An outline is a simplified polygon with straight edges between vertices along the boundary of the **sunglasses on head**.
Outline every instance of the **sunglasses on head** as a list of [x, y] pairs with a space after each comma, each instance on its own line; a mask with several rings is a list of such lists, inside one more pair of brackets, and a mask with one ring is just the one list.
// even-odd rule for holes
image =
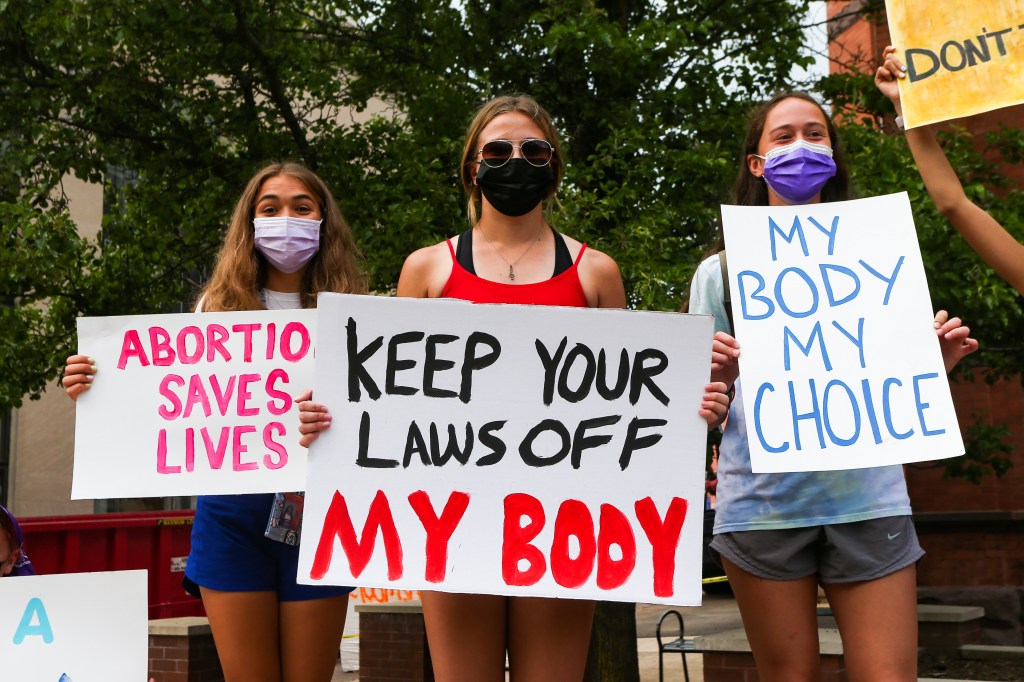
[[488, 142], [478, 151], [481, 161], [490, 168], [497, 168], [503, 166], [512, 158], [515, 149], [519, 148], [523, 158], [533, 166], [542, 167], [549, 164], [553, 155], [553, 147], [548, 141], [537, 139], [526, 139], [517, 144], [507, 140], [495, 140]]

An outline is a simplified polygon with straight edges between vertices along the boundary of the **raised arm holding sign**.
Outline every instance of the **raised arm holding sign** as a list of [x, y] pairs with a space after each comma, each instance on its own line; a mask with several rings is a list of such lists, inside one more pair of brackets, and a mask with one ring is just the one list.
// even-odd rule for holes
[[[852, 310], [858, 297], [881, 306], [904, 295], [906, 272], [890, 244], [850, 263], [828, 262], [828, 258], [868, 237], [851, 230], [841, 210], [827, 210], [851, 198], [848, 173], [834, 125], [818, 103], [803, 93], [784, 93], [755, 110], [744, 144], [732, 207], [722, 207], [729, 253], [727, 281], [718, 253], [699, 266], [691, 288], [690, 311], [716, 314], [714, 377], [739, 377], [719, 455], [714, 550], [719, 552], [735, 594], [761, 676], [770, 679], [818, 677], [818, 642], [814, 613], [818, 584], [823, 585], [840, 627], [848, 668], [864, 679], [916, 679], [917, 643], [915, 562], [922, 554], [914, 532], [902, 468], [897, 465], [838, 471], [791, 470], [786, 473], [753, 473], [753, 448], [761, 439], [779, 451], [775, 458], [801, 456], [808, 445], [823, 443], [833, 452], [809, 469], [833, 468], [853, 434], [852, 401], [867, 408], [864, 383], [830, 383], [842, 370], [869, 363], [865, 348], [885, 337], [883, 350], [894, 357], [903, 352], [903, 337], [892, 338], [889, 330], [871, 332], [867, 313], [824, 325], [813, 317], [824, 310]], [[918, 307], [914, 332], [919, 338], [941, 333], [943, 354], [933, 353], [932, 365], [918, 373], [943, 384], [941, 361], [973, 350], [958, 320], [933, 322]], [[877, 418], [879, 440], [893, 441], [889, 427], [903, 435], [905, 422], [897, 430], [889, 412], [860, 415], [857, 434], [873, 441]], [[727, 285], [743, 349], [732, 336], [725, 309]], [[923, 396], [909, 411], [932, 416]], [[757, 413], [771, 403], [778, 409], [775, 417]], [[894, 400], [899, 386], [891, 382], [883, 392]], [[846, 420], [839, 419], [837, 408], [846, 398]], [[942, 428], [955, 429], [947, 411]], [[757, 248], [754, 254], [744, 253], [745, 241]], [[883, 633], [876, 625], [882, 618], [888, 624]], [[805, 374], [810, 366], [822, 376]]]
[[[921, 126], [906, 131], [907, 142], [928, 192], [938, 209], [962, 235], [983, 260], [1020, 293], [1024, 294], [1024, 247], [998, 221], [968, 198], [958, 177], [945, 155], [931, 126]], [[901, 95], [898, 83], [906, 78], [907, 69], [896, 56], [895, 48], [888, 46], [883, 53], [883, 64], [876, 70], [875, 84], [893, 102], [897, 115], [902, 115]]]

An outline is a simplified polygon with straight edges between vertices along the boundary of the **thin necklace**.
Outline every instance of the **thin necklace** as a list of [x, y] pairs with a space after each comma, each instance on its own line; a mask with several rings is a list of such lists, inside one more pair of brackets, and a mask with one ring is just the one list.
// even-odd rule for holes
[[505, 258], [481, 228], [480, 233], [488, 245], [495, 253], [503, 261], [509, 266], [508, 277], [511, 282], [515, 280], [514, 266], [529, 252], [533, 245], [540, 241], [544, 233], [543, 225], [537, 235], [517, 258], [510, 262]]
[[267, 288], [263, 288], [264, 306], [269, 308], [266, 303], [271, 302], [277, 306], [277, 309], [286, 309], [282, 300], [275, 295], [275, 293], [286, 293], [284, 292], [274, 292]]

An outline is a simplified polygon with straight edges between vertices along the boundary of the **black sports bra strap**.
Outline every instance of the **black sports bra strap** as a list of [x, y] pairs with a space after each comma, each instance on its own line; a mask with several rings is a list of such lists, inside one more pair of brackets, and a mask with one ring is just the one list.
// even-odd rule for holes
[[[473, 229], [470, 228], [459, 236], [458, 245], [456, 249], [456, 261], [467, 271], [473, 275], [477, 275], [473, 262]], [[574, 262], [563, 236], [552, 227], [550, 228], [555, 238], [555, 263], [552, 277], [558, 276], [572, 267]]]
[[557, 276], [571, 268], [573, 265], [573, 260], [567, 245], [563, 236], [555, 230], [551, 228], [555, 238], [555, 263], [553, 277]]
[[476, 274], [473, 262], [473, 243], [472, 241], [473, 229], [471, 228], [460, 235], [456, 252], [456, 260], [465, 270], [474, 275]]

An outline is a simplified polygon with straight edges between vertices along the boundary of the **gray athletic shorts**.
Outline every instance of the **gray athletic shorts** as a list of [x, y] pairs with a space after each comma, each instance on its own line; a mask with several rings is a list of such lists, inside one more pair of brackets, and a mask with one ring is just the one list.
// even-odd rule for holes
[[777, 530], [758, 530], [729, 532], [715, 535], [710, 547], [746, 572], [770, 580], [792, 580], [817, 574], [820, 583], [840, 583], [872, 580], [895, 572], [918, 561], [923, 555], [912, 520], [910, 516], [894, 516], [848, 523]]

